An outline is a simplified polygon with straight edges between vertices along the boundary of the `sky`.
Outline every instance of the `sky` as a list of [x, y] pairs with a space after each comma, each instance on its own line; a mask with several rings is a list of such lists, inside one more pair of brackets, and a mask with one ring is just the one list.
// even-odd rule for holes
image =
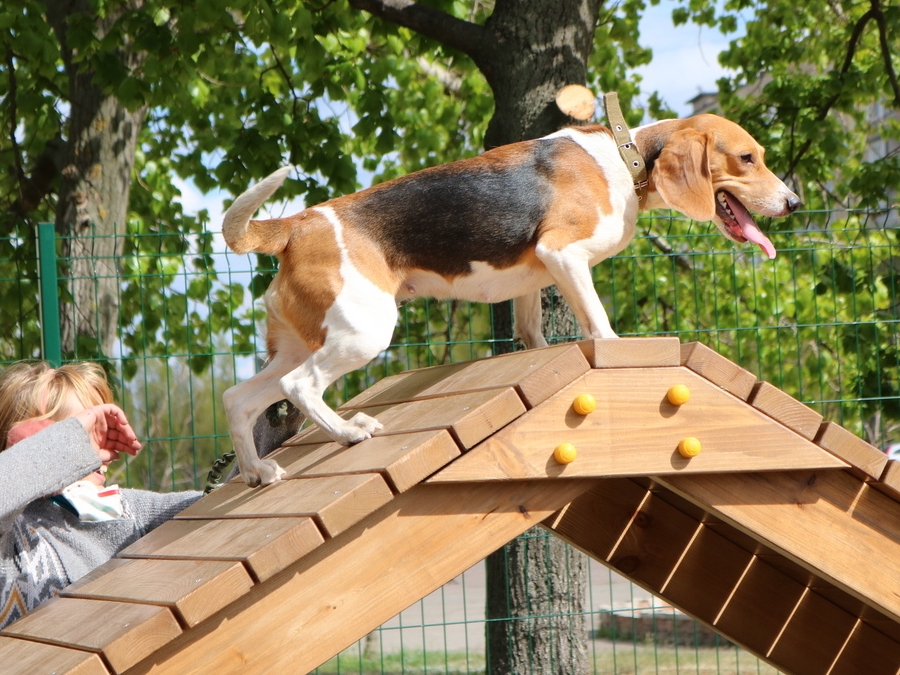
[[[719, 52], [728, 45], [726, 37], [712, 29], [693, 25], [673, 26], [671, 19], [672, 3], [662, 0], [660, 5], [647, 7], [641, 22], [641, 42], [653, 49], [653, 58], [650, 64], [636, 70], [643, 76], [642, 88], [647, 91], [658, 91], [671, 108], [684, 118], [691, 114], [691, 107], [687, 102], [699, 93], [715, 90], [715, 82], [724, 72], [717, 59]], [[221, 228], [221, 209], [222, 195], [218, 193], [202, 194], [189, 183], [180, 185], [185, 213], [194, 214], [205, 207], [211, 215], [211, 231], [218, 232]], [[280, 216], [293, 211], [273, 204], [273, 215]]]
[[663, 99], [682, 117], [690, 116], [692, 109], [686, 102], [698, 94], [716, 90], [716, 80], [726, 72], [718, 63], [717, 56], [728, 45], [729, 39], [714, 29], [689, 24], [676, 27], [672, 25], [671, 14], [673, 3], [663, 0], [659, 6], [647, 6], [640, 25], [641, 42], [653, 50], [653, 58], [650, 64], [636, 69], [643, 76], [642, 89], [649, 91], [658, 90]]

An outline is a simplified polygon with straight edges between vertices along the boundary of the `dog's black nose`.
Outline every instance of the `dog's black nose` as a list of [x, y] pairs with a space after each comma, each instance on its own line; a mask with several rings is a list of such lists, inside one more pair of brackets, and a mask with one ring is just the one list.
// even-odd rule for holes
[[788, 211], [792, 213], [798, 209], [802, 204], [802, 203], [798, 196], [794, 194], [790, 194], [792, 195], [786, 199], [786, 207]]

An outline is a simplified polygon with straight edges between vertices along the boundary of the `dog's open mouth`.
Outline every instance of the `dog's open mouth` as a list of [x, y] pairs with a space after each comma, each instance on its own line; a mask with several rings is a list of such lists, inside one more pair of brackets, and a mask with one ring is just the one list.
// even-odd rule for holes
[[716, 193], [716, 211], [730, 236], [738, 242], [750, 241], [758, 244], [770, 259], [774, 259], [776, 255], [776, 250], [771, 242], [759, 228], [748, 211], [744, 206], [735, 196], [725, 190], [721, 190]]

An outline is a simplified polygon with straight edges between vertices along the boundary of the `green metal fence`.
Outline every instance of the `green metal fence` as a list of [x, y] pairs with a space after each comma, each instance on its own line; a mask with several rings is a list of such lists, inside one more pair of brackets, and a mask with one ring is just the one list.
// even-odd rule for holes
[[[676, 335], [683, 341], [700, 341], [878, 446], [900, 440], [900, 379], [898, 375], [898, 277], [900, 273], [898, 211], [804, 213], [770, 224], [770, 235], [780, 254], [769, 262], [748, 246], [732, 246], [711, 226], [668, 217], [644, 217], [638, 223], [639, 236], [623, 254], [595, 268], [595, 284], [620, 335]], [[147, 447], [111, 476], [119, 483], [159, 490], [202, 488], [212, 461], [231, 450], [220, 397], [225, 388], [256, 371], [265, 350], [261, 293], [274, 271], [274, 260], [228, 253], [218, 236], [158, 232], [127, 236], [114, 263], [118, 328], [113, 354], [97, 355], [95, 342], [80, 342], [68, 353], [60, 341], [60, 325], [76, 319], [87, 322], [96, 310], [89, 302], [72, 303], [71, 262], [58, 255], [62, 244], [47, 225], [36, 239], [11, 237], [0, 241], [0, 321], [10, 328], [0, 339], [0, 362], [42, 357], [57, 360], [102, 358], [116, 382], [118, 396]], [[775, 671], [604, 568], [591, 563], [588, 601], [591, 659], [595, 673], [770, 673]], [[482, 566], [477, 566], [321, 668], [320, 673], [478, 673], [484, 670], [484, 583]], [[336, 405], [378, 379], [406, 369], [489, 356], [497, 347], [487, 306], [420, 300], [403, 306], [393, 345], [363, 370], [349, 375], [329, 390], [329, 401]], [[576, 339], [569, 328], [557, 326], [550, 342]]]

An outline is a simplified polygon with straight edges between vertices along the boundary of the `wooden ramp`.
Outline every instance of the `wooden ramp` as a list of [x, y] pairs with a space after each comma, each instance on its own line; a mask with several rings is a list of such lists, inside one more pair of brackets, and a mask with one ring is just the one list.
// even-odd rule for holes
[[[385, 424], [380, 435], [348, 450], [328, 441], [316, 427], [300, 433], [277, 452], [289, 479], [264, 489], [249, 489], [238, 481], [223, 486], [0, 634], [2, 673], [108, 674], [306, 673], [537, 523], [786, 672], [798, 675], [898, 675], [900, 662], [900, 468], [873, 447], [698, 343], [682, 345], [673, 337], [583, 342], [405, 373], [381, 381], [341, 408], [348, 415], [364, 409]], [[573, 400], [581, 393], [593, 394], [598, 407], [585, 415], [574, 411]], [[700, 440], [701, 453], [686, 459], [676, 449], [685, 436]], [[573, 443], [578, 456], [566, 465], [553, 459], [555, 446]], [[666, 393], [677, 384], [688, 386], [691, 398], [681, 406], [670, 403]]]

